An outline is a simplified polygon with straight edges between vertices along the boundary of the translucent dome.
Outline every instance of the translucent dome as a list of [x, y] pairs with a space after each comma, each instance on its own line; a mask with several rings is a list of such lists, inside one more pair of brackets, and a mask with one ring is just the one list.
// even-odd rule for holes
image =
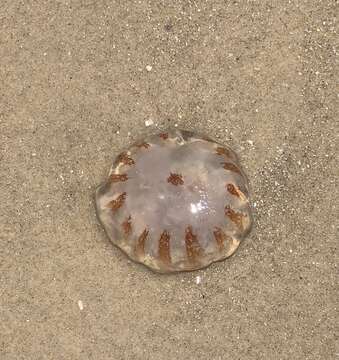
[[97, 214], [111, 241], [125, 252], [131, 259], [144, 264], [155, 271], [162, 272], [188, 271], [205, 267], [213, 262], [222, 260], [232, 255], [251, 228], [252, 219], [248, 198], [248, 187], [246, 177], [238, 161], [236, 154], [229, 148], [205, 137], [189, 132], [175, 129], [148, 137], [132, 146], [117, 156], [106, 181], [97, 189], [96, 196]]

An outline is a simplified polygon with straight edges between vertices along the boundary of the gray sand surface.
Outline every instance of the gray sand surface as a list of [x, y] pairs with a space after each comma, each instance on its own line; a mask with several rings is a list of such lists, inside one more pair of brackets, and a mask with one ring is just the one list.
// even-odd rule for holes
[[[204, 359], [338, 359], [336, 313], [336, 271], [335, 256], [338, 228], [337, 156], [338, 150], [338, 96], [335, 88], [338, 75], [336, 44], [338, 37], [336, 1], [299, 1], [163, 0], [153, 1], [55, 0], [37, 1], [1, 0], [0, 12], [0, 359], [115, 359]], [[256, 227], [232, 258], [200, 271], [173, 275], [157, 275], [130, 261], [108, 241], [95, 215], [93, 196], [96, 186], [105, 178], [113, 158], [120, 150], [143, 133], [176, 126], [205, 133], [231, 146], [239, 153], [250, 180]]]

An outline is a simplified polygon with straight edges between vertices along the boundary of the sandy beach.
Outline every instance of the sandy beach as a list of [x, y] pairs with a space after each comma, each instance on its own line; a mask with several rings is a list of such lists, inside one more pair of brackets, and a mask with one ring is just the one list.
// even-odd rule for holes
[[[199, 0], [153, 1], [59, 0], [36, 1], [2, 0], [0, 14], [0, 360], [73, 360], [78, 359], [113, 360], [204, 360], [253, 359], [338, 360], [336, 249], [338, 234], [338, 98], [336, 86], [338, 71], [336, 44], [338, 40], [337, 7], [334, 1], [211, 1]], [[202, 270], [171, 275], [159, 275], [130, 260], [109, 241], [95, 214], [94, 190], [106, 177], [114, 157], [125, 147], [145, 133], [176, 127], [203, 133], [233, 148], [239, 155], [250, 182], [254, 221], [254, 229], [232, 257]]]

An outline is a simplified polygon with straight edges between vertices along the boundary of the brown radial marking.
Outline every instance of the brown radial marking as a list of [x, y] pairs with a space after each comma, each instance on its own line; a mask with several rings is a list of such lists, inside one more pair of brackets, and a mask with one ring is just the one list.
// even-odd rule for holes
[[224, 248], [225, 234], [221, 229], [217, 227], [213, 233], [217, 243], [219, 247], [219, 249], [221, 252]]
[[242, 200], [245, 200], [246, 198], [244, 194], [242, 192], [238, 187], [230, 183], [226, 185], [228, 192], [233, 195], [236, 196]]
[[237, 188], [232, 184], [230, 183], [228, 184], [227, 185], [227, 189], [229, 193], [235, 196], [240, 197], [240, 195]]
[[168, 139], [169, 136], [168, 133], [160, 133], [159, 136], [161, 138], [164, 140]]
[[128, 179], [128, 178], [127, 174], [112, 174], [109, 176], [109, 180], [114, 183], [117, 182], [123, 181], [127, 181]]
[[171, 262], [170, 251], [170, 236], [168, 232], [168, 231], [165, 230], [161, 235], [159, 241], [159, 258], [165, 263], [169, 263]]
[[109, 202], [107, 206], [109, 208], [114, 212], [116, 212], [123, 204], [126, 198], [126, 192], [125, 192], [121, 194], [117, 197], [117, 198]]
[[145, 243], [148, 236], [149, 232], [146, 228], [139, 237], [137, 241], [136, 248], [136, 254], [139, 256], [144, 256], [145, 252]]
[[143, 148], [148, 149], [151, 145], [149, 143], [143, 142], [136, 145], [138, 148]]
[[223, 147], [217, 147], [216, 149], [216, 153], [219, 155], [223, 155], [229, 157], [231, 156], [231, 154], [229, 150]]
[[173, 183], [172, 184], [177, 186], [178, 185], [183, 185], [184, 183], [182, 176], [183, 175], [172, 173], [170, 173], [170, 175], [167, 180], [169, 183]]
[[135, 161], [125, 152], [123, 152], [117, 156], [114, 165], [116, 166], [120, 163], [122, 163], [126, 165], [134, 165], [135, 163]]
[[214, 236], [219, 247], [219, 250], [222, 251], [225, 249], [225, 244], [228, 243], [228, 244], [232, 243], [232, 238], [226, 234], [225, 233], [221, 228], [217, 227], [216, 227], [214, 232]]
[[244, 215], [235, 211], [229, 206], [227, 206], [229, 205], [225, 206], [225, 215], [229, 217], [232, 222], [236, 224], [239, 228], [241, 230], [243, 230], [243, 219]]
[[129, 216], [122, 224], [122, 228], [125, 235], [128, 236], [131, 232], [132, 231], [131, 216]]
[[197, 236], [193, 234], [192, 226], [188, 226], [185, 231], [185, 242], [187, 255], [189, 260], [193, 261], [197, 260], [198, 257], [202, 255], [203, 251], [197, 239]]
[[228, 162], [223, 162], [225, 163], [221, 163], [223, 164], [223, 168], [227, 170], [229, 170], [233, 172], [237, 173], [241, 175], [241, 171], [240, 170], [237, 166], [232, 163]]

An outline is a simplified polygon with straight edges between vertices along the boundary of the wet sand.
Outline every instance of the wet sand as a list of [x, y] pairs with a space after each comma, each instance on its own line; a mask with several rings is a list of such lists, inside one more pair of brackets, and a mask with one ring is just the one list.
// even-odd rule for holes
[[[338, 30], [335, 20], [336, 7], [334, 1], [165, 1], [31, 1], [3, 0], [0, 10], [0, 240], [0, 356], [1, 360], [18, 359], [190, 359], [194, 360], [219, 359], [336, 359], [336, 299], [335, 256], [338, 228], [337, 154], [338, 102], [335, 85], [338, 74], [335, 45]], [[113, 158], [125, 146], [145, 132], [165, 129], [170, 126], [198, 131], [231, 146], [238, 152], [251, 184], [255, 223], [253, 231], [232, 258], [200, 271], [170, 275], [158, 275], [131, 261], [109, 242], [95, 215], [93, 196], [95, 188], [105, 178]]]

